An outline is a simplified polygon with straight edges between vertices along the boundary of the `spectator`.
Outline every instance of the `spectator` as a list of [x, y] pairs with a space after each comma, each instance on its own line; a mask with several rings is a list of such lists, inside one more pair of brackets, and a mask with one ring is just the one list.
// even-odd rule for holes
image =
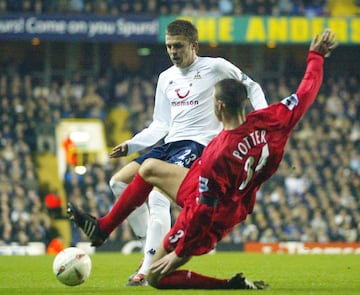
[[61, 198], [59, 197], [55, 189], [55, 191], [54, 192], [50, 192], [46, 195], [44, 199], [46, 207], [50, 217], [54, 219], [60, 218], [62, 215], [62, 213]]
[[225, 15], [231, 15], [233, 11], [233, 1], [229, 0], [219, 0], [218, 3], [218, 7], [220, 14]]
[[0, 14], [4, 14], [8, 12], [7, 11], [8, 9], [6, 0], [0, 0]]
[[68, 10], [70, 13], [74, 13], [78, 14], [83, 12], [84, 8], [84, 0], [69, 0], [68, 3]]

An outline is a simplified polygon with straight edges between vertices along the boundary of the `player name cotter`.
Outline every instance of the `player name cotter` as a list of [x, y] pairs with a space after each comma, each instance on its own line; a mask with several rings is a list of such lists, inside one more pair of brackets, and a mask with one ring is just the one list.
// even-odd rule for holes
[[239, 142], [237, 146], [237, 150], [233, 151], [233, 155], [243, 161], [243, 157], [246, 156], [250, 149], [255, 146], [260, 144], [267, 143], [265, 138], [266, 134], [266, 130], [254, 130], [256, 131], [252, 132], [247, 136], [243, 138], [241, 142]]

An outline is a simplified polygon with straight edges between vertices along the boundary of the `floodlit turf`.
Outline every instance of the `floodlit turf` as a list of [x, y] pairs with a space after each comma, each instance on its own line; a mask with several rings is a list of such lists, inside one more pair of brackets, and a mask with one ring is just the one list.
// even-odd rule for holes
[[65, 286], [58, 282], [52, 272], [52, 266], [53, 256], [0, 256], [0, 294], [4, 295], [11, 294], [45, 294], [49, 295], [58, 294], [161, 294], [180, 294], [184, 292], [188, 294], [228, 294], [253, 293], [297, 295], [318, 294], [328, 295], [333, 294], [341, 295], [350, 294], [360, 294], [360, 255], [289, 255], [285, 254], [279, 255], [251, 254], [228, 252], [219, 252], [215, 254], [193, 258], [187, 268], [205, 274], [216, 276], [220, 278], [230, 278], [234, 273], [243, 272], [251, 279], [262, 279], [270, 283], [271, 289], [265, 291], [215, 290], [211, 291], [207, 290], [157, 290], [150, 287], [124, 287], [125, 283], [128, 277], [136, 268], [141, 258], [139, 253], [125, 256], [117, 253], [99, 253], [92, 255], [93, 270], [89, 280], [82, 285], [75, 287]]

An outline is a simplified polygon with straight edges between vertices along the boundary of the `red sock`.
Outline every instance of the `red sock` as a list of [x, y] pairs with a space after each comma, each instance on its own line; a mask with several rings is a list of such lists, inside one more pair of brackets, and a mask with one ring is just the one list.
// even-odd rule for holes
[[189, 270], [177, 270], [167, 275], [160, 280], [155, 288], [162, 289], [228, 289], [228, 279], [219, 279], [212, 277], [204, 276]]
[[137, 173], [132, 181], [126, 188], [118, 199], [115, 203], [113, 207], [108, 214], [98, 219], [99, 225], [102, 232], [109, 234], [128, 217], [129, 214], [139, 206], [143, 204], [146, 200], [153, 187], [153, 186], [149, 184]]

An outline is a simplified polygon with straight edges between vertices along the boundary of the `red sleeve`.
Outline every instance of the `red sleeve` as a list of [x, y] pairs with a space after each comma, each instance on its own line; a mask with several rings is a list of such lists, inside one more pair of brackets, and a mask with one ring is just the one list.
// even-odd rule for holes
[[323, 80], [323, 56], [313, 51], [310, 51], [307, 58], [307, 65], [305, 73], [295, 94], [283, 99], [281, 103], [270, 106], [271, 111], [263, 114], [273, 113], [273, 117], [270, 121], [267, 117], [263, 120], [267, 120], [268, 124], [272, 124], [274, 127], [278, 122], [279, 124], [278, 128], [282, 128], [285, 133], [285, 129], [290, 132], [299, 121], [312, 104], [317, 96]]
[[318, 53], [311, 50], [308, 55], [307, 62], [307, 67], [303, 78], [296, 92], [299, 102], [296, 112], [296, 116], [295, 121], [300, 120], [301, 116], [306, 112], [313, 103], [318, 94], [320, 88], [322, 83], [323, 77], [323, 65], [324, 57]]

